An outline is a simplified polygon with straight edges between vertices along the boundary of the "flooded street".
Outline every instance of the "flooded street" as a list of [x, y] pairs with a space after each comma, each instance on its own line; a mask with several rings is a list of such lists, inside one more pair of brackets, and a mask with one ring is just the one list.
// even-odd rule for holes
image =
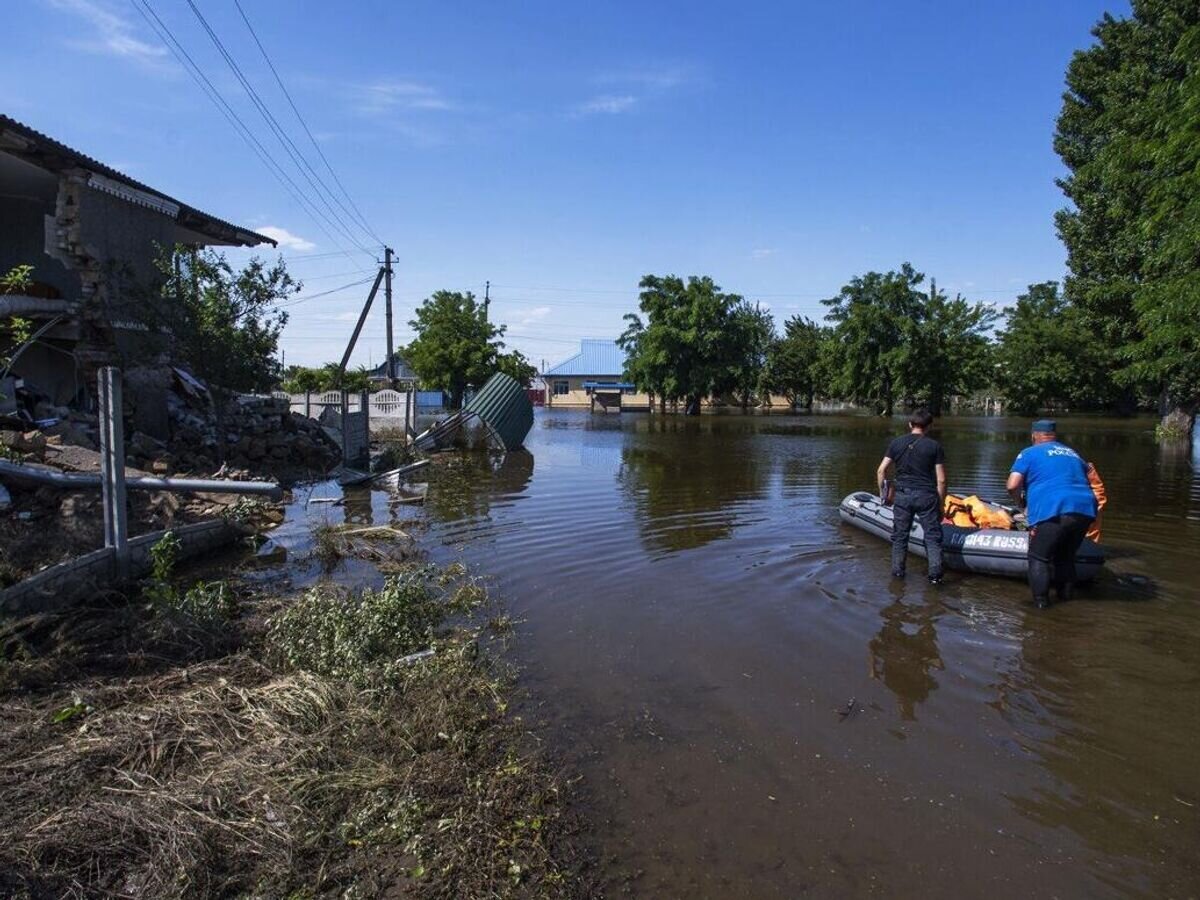
[[[511, 455], [496, 475], [480, 470], [460, 486], [438, 485], [429, 494], [430, 542], [491, 576], [520, 626], [516, 649], [533, 717], [585, 780], [612, 894], [725, 897], [888, 895], [1195, 896], [1200, 892], [1200, 766], [1200, 613], [1194, 568], [1200, 555], [1200, 477], [1187, 458], [1157, 448], [1151, 420], [1064, 420], [1064, 437], [1097, 464], [1110, 492], [1103, 530], [1111, 561], [1101, 579], [1076, 602], [1037, 612], [1022, 582], [951, 573], [940, 590], [924, 584], [922, 560], [914, 561], [907, 584], [890, 583], [886, 543], [839, 522], [835, 505], [850, 490], [868, 488], [891, 429], [869, 418], [723, 415], [696, 418], [539, 413], [524, 453]], [[1025, 420], [965, 419], [939, 422], [952, 492], [1001, 497], [1009, 464], [1027, 440]]]

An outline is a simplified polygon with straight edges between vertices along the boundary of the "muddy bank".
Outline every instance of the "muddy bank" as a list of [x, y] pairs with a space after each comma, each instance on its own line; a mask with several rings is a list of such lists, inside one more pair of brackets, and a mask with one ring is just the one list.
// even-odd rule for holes
[[390, 574], [370, 588], [344, 589], [327, 580], [301, 591], [281, 589], [282, 578], [233, 578], [194, 584], [158, 573], [137, 596], [101, 598], [68, 613], [32, 617], [0, 624], [0, 860], [0, 894], [7, 896], [298, 896], [587, 896], [587, 870], [566, 800], [569, 784], [541, 754], [522, 720], [511, 712], [512, 678], [500, 658], [510, 625], [464, 569], [423, 566], [410, 538], [389, 554], [381, 535], [340, 535], [335, 556], [313, 564], [336, 571], [348, 555], [373, 566], [386, 556]]

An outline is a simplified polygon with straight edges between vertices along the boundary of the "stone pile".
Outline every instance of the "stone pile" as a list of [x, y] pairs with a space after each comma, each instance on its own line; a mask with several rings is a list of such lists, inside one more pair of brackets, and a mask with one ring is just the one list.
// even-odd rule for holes
[[[156, 475], [209, 474], [222, 465], [246, 471], [252, 476], [286, 480], [325, 475], [341, 461], [340, 447], [319, 422], [290, 411], [288, 400], [257, 396], [231, 397], [219, 408], [205, 388], [185, 373], [166, 366], [131, 370], [126, 376], [124, 396], [126, 465]], [[44, 420], [58, 418], [57, 423], [30, 431], [0, 431], [0, 454], [45, 462], [47, 447], [68, 446], [99, 450], [98, 425], [95, 415], [64, 409], [43, 409]]]

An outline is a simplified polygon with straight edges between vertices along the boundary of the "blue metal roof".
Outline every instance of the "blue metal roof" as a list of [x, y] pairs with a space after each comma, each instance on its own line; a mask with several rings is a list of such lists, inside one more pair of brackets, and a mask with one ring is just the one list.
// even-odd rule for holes
[[547, 371], [543, 374], [548, 377], [561, 376], [607, 376], [615, 380], [622, 378], [624, 373], [626, 357], [625, 353], [613, 340], [597, 339], [583, 339], [581, 343], [580, 352]]

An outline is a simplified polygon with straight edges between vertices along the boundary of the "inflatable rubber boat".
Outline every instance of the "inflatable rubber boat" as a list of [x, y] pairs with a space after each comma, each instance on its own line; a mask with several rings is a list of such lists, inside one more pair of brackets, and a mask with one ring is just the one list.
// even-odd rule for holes
[[[942, 524], [944, 562], [947, 568], [984, 574], [1022, 578], [1027, 578], [1028, 531], [985, 528], [972, 528]], [[838, 509], [842, 520], [890, 542], [893, 528], [893, 509], [880, 503], [877, 495], [867, 492], [855, 492], [844, 498]], [[1076, 557], [1076, 574], [1079, 581], [1089, 581], [1097, 576], [1104, 562], [1103, 549], [1091, 540], [1084, 540]], [[926, 553], [924, 530], [915, 520], [910, 533], [909, 552], [925, 557]]]

